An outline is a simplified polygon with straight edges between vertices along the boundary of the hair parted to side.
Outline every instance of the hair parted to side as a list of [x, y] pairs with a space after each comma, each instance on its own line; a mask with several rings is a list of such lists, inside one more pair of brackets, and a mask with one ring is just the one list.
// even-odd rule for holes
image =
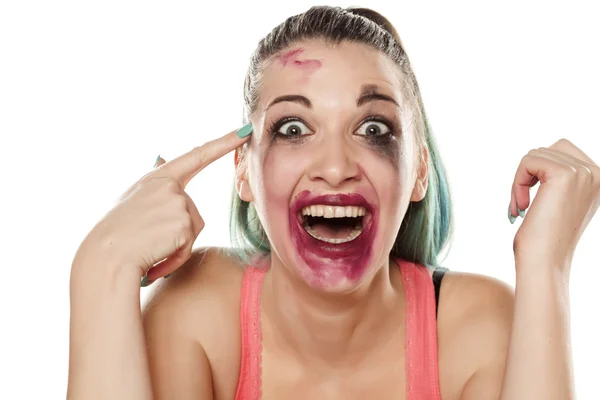
[[[323, 6], [316, 6], [301, 14], [290, 17], [261, 40], [251, 58], [244, 84], [244, 124], [248, 123], [257, 108], [259, 97], [259, 91], [264, 65], [281, 51], [299, 42], [309, 40], [321, 40], [329, 44], [338, 45], [345, 41], [364, 44], [383, 52], [399, 66], [403, 103], [410, 107], [416, 142], [429, 149], [429, 168], [427, 193], [422, 201], [410, 203], [398, 233], [390, 256], [429, 266], [439, 266], [439, 254], [449, 242], [453, 226], [451, 197], [446, 172], [426, 116], [417, 81], [397, 31], [385, 17], [373, 10], [365, 8], [346, 8]], [[240, 199], [234, 187], [230, 218], [230, 233], [232, 245], [236, 249], [236, 254], [247, 262], [249, 256], [262, 252], [270, 252], [270, 244], [253, 205]], [[245, 154], [241, 151], [239, 168], [245, 168]]]

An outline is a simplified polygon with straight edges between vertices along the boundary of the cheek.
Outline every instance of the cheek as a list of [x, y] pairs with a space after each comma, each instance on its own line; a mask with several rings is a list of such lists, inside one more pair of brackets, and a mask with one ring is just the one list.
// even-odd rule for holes
[[294, 188], [301, 177], [302, 173], [306, 168], [306, 164], [310, 159], [302, 149], [280, 146], [272, 146], [264, 152], [261, 165], [262, 178], [265, 183], [265, 193], [272, 196], [286, 196], [285, 201], [289, 203], [289, 198]]
[[382, 144], [375, 144], [371, 145], [374, 151], [382, 160], [386, 160], [391, 167], [395, 171], [399, 171], [402, 157], [401, 150], [398, 140], [391, 140], [390, 142]]
[[279, 231], [287, 225], [289, 207], [292, 195], [311, 157], [302, 149], [280, 146], [271, 146], [258, 153], [253, 166], [253, 191], [257, 210], [265, 228], [268, 232]]
[[387, 162], [388, 165], [392, 167], [394, 171], [400, 172], [405, 171], [407, 166], [412, 159], [411, 153], [409, 152], [412, 145], [412, 141], [404, 135], [397, 137], [395, 136], [382, 139], [371, 139], [366, 141], [366, 145], [371, 151], [375, 155], [383, 162]]
[[403, 160], [395, 158], [392, 163], [391, 157], [388, 158], [388, 155], [396, 157], [397, 153], [392, 155], [393, 151], [389, 151], [384, 154], [373, 153], [372, 157], [362, 157], [361, 165], [369, 182], [373, 187], [379, 199], [380, 206], [386, 214], [396, 207], [401, 199], [403, 190], [407, 183], [406, 175], [403, 170]]
[[398, 216], [407, 200], [407, 196], [412, 192], [411, 178], [413, 173], [413, 166], [414, 158], [412, 154], [410, 141], [406, 142], [400, 139], [395, 139], [386, 143], [370, 144], [371, 150], [362, 157], [362, 165], [379, 198], [381, 208], [384, 215], [389, 215], [394, 220]]

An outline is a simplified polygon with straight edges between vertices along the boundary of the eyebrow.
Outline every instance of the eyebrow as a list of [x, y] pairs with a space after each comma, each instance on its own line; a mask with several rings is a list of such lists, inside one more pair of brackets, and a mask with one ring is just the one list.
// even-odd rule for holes
[[[399, 107], [398, 102], [391, 96], [381, 93], [376, 85], [363, 85], [361, 89], [361, 93], [356, 103], [357, 107], [360, 107], [372, 101], [385, 101], [390, 102]], [[304, 106], [309, 109], [312, 108], [312, 103], [308, 98], [302, 95], [284, 95], [276, 98], [269, 104], [265, 111], [272, 107], [273, 105], [284, 102], [293, 102]]]
[[279, 103], [286, 102], [294, 102], [302, 105], [308, 108], [312, 108], [312, 104], [310, 100], [306, 97], [301, 95], [284, 95], [276, 98], [268, 105], [267, 110], [274, 105]]
[[385, 101], [390, 102], [399, 107], [398, 102], [392, 97], [388, 95], [381, 93], [376, 85], [363, 85], [361, 89], [361, 93], [357, 101], [357, 107], [360, 107], [369, 102], [374, 101]]

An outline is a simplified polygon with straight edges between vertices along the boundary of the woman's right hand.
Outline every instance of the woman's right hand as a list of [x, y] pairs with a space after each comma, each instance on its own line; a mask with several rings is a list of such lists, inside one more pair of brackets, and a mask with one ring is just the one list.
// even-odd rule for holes
[[204, 222], [194, 203], [185, 191], [186, 186], [193, 177], [209, 164], [245, 143], [250, 136], [240, 138], [235, 130], [222, 137], [209, 142], [169, 162], [159, 159], [154, 170], [143, 177], [125, 192], [119, 199], [117, 204], [93, 229], [87, 236], [79, 248], [74, 263], [84, 264], [92, 259], [94, 265], [104, 264], [119, 268], [138, 269], [140, 278], [144, 276], [143, 286], [171, 273], [178, 268], [190, 258], [194, 241], [204, 226]]

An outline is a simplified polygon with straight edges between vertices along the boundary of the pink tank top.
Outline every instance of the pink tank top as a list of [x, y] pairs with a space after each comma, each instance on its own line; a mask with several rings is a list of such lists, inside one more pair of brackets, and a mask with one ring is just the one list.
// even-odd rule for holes
[[[439, 384], [436, 313], [436, 307], [433, 283], [428, 271], [424, 266], [401, 260], [397, 260], [404, 282], [406, 309], [406, 374], [407, 400], [441, 400]], [[247, 266], [244, 275], [241, 296], [241, 359], [240, 374], [235, 400], [259, 400], [261, 396], [261, 363], [262, 341], [260, 323], [260, 296], [263, 279], [267, 271], [266, 269]]]

